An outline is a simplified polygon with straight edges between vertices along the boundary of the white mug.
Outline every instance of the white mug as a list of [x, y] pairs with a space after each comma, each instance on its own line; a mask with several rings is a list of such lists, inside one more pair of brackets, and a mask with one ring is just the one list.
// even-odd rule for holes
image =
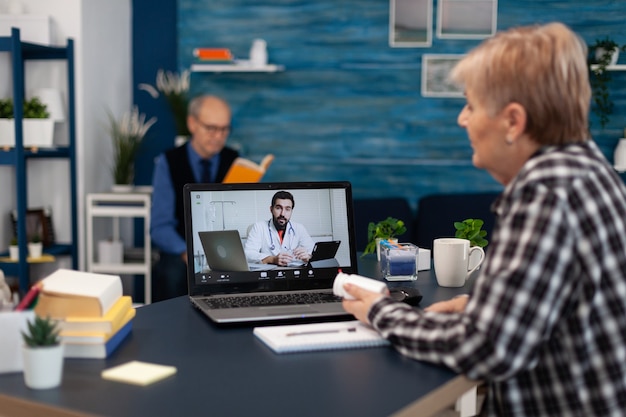
[[[484, 251], [481, 247], [477, 246], [470, 247], [470, 243], [468, 239], [452, 238], [439, 238], [434, 240], [433, 248], [434, 266], [436, 278], [439, 285], [443, 287], [462, 287], [471, 273], [475, 271], [481, 264], [485, 257]], [[471, 253], [476, 251], [480, 253], [480, 259], [471, 270], [469, 266], [469, 261]]]

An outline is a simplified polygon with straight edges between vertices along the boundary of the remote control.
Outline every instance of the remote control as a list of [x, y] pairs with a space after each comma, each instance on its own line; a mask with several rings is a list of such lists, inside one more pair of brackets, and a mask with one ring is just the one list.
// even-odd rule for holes
[[343, 286], [346, 282], [360, 287], [369, 291], [381, 293], [385, 293], [387, 287], [384, 282], [353, 274], [338, 273], [334, 281], [333, 288], [334, 294], [348, 300], [354, 299], [354, 297], [346, 293]]

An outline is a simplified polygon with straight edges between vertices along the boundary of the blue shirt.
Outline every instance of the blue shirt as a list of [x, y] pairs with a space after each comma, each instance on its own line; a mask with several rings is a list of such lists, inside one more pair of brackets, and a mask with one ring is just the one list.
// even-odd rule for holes
[[[178, 224], [184, 222], [184, 218], [178, 219], [175, 214], [176, 192], [182, 192], [182, 190], [174, 190], [170, 169], [166, 156], [162, 154], [157, 157], [154, 171], [152, 184], [153, 188], [150, 231], [153, 244], [163, 252], [173, 254], [181, 254], [186, 252], [186, 245], [184, 236], [180, 236], [176, 230]], [[192, 171], [198, 183], [201, 179], [201, 157], [195, 151], [188, 141], [185, 145]], [[219, 153], [210, 159], [211, 163], [211, 179], [216, 178], [220, 160]]]

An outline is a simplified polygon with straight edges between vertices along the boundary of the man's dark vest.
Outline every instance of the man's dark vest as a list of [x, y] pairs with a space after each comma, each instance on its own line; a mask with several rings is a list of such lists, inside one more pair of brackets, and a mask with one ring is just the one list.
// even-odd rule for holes
[[[192, 171], [187, 153], [186, 146], [181, 146], [165, 152], [165, 156], [167, 160], [170, 172], [172, 182], [175, 192], [175, 216], [178, 222], [177, 227], [177, 231], [182, 238], [185, 239], [184, 219], [183, 188], [185, 184], [197, 182]], [[230, 148], [224, 147], [220, 154], [220, 162], [215, 182], [222, 182], [229, 168], [233, 162], [238, 156], [238, 152]]]

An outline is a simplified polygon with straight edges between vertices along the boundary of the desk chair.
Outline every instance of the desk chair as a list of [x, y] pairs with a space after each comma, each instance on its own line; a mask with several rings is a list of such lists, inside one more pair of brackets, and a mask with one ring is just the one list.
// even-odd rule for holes
[[487, 231], [486, 239], [489, 240], [495, 223], [495, 216], [489, 208], [500, 192], [484, 192], [482, 193], [444, 194], [436, 194], [424, 196], [419, 200], [414, 230], [415, 242], [419, 247], [432, 249], [434, 239], [441, 237], [455, 237], [454, 221], [462, 221], [469, 218], [480, 219], [484, 221], [483, 230]]
[[384, 220], [388, 217], [392, 217], [404, 221], [408, 231], [398, 237], [401, 242], [413, 242], [413, 228], [414, 214], [407, 200], [401, 197], [390, 197], [388, 198], [356, 199], [353, 201], [356, 244], [356, 248], [360, 251], [364, 250], [368, 242], [367, 233], [369, 223]]

